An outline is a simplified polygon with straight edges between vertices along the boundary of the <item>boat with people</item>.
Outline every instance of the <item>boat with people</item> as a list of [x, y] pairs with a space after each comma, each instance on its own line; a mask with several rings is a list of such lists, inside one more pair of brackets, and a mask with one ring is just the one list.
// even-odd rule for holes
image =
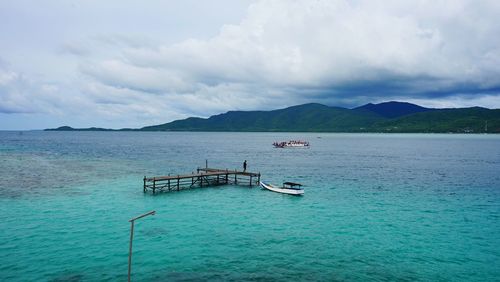
[[305, 141], [297, 140], [289, 140], [291, 141], [275, 142], [274, 141], [273, 146], [276, 148], [295, 147], [306, 147], [306, 148], [310, 146], [309, 142]]
[[304, 194], [304, 191], [302, 187], [302, 184], [291, 182], [284, 182], [282, 186], [282, 187], [277, 186], [267, 183], [260, 181], [260, 186], [263, 188], [274, 192], [287, 194], [299, 196]]

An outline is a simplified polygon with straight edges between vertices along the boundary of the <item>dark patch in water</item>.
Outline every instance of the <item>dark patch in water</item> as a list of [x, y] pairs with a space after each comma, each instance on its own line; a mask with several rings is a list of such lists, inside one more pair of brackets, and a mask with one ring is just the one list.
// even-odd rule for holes
[[[209, 281], [290, 281], [291, 277], [286, 278], [284, 277], [279, 277], [279, 275], [273, 276], [263, 274], [235, 273], [209, 272], [169, 272], [162, 275], [157, 275], [150, 280], [153, 281], [179, 281], [186, 282]], [[334, 279], [329, 281], [335, 281]]]
[[154, 228], [150, 228], [140, 232], [146, 236], [152, 237], [156, 236], [160, 237], [168, 234], [168, 230], [164, 228], [158, 227]]
[[50, 280], [48, 281], [55, 282], [76, 282], [83, 281], [84, 275], [82, 274], [65, 274], [67, 275], [60, 276]]

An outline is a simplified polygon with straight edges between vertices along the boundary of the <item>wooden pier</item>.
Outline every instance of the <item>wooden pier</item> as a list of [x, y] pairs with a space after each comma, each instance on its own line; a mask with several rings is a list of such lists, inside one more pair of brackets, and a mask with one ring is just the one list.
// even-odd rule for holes
[[150, 191], [154, 194], [158, 192], [178, 191], [198, 187], [202, 188], [204, 187], [233, 184], [234, 185], [246, 185], [250, 186], [259, 185], [260, 177], [260, 173], [224, 169], [206, 168], [198, 168], [195, 173], [180, 175], [173, 175], [154, 177], [144, 177], [143, 182], [143, 189], [144, 193]]

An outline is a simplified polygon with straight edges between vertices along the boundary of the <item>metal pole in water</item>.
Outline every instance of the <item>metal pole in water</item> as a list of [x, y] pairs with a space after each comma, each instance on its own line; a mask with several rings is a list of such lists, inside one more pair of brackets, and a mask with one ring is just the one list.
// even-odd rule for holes
[[134, 230], [134, 221], [131, 221], [130, 241], [129, 246], [129, 250], [128, 267], [128, 282], [132, 281], [131, 280], [131, 269], [132, 251], [132, 246]]
[[129, 222], [131, 222], [130, 241], [129, 246], [129, 250], [128, 269], [128, 282], [132, 281], [131, 280], [131, 275], [132, 255], [132, 248], [134, 229], [134, 224], [135, 220], [145, 217], [149, 215], [155, 215], [156, 212], [155, 211], [151, 211], [149, 212], [136, 217], [129, 220]]

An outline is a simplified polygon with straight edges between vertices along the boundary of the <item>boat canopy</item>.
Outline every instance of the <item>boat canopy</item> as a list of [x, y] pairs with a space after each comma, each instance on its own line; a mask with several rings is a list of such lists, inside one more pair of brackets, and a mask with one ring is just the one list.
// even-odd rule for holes
[[283, 188], [300, 189], [301, 189], [302, 184], [298, 183], [290, 182], [284, 182], [283, 184]]

